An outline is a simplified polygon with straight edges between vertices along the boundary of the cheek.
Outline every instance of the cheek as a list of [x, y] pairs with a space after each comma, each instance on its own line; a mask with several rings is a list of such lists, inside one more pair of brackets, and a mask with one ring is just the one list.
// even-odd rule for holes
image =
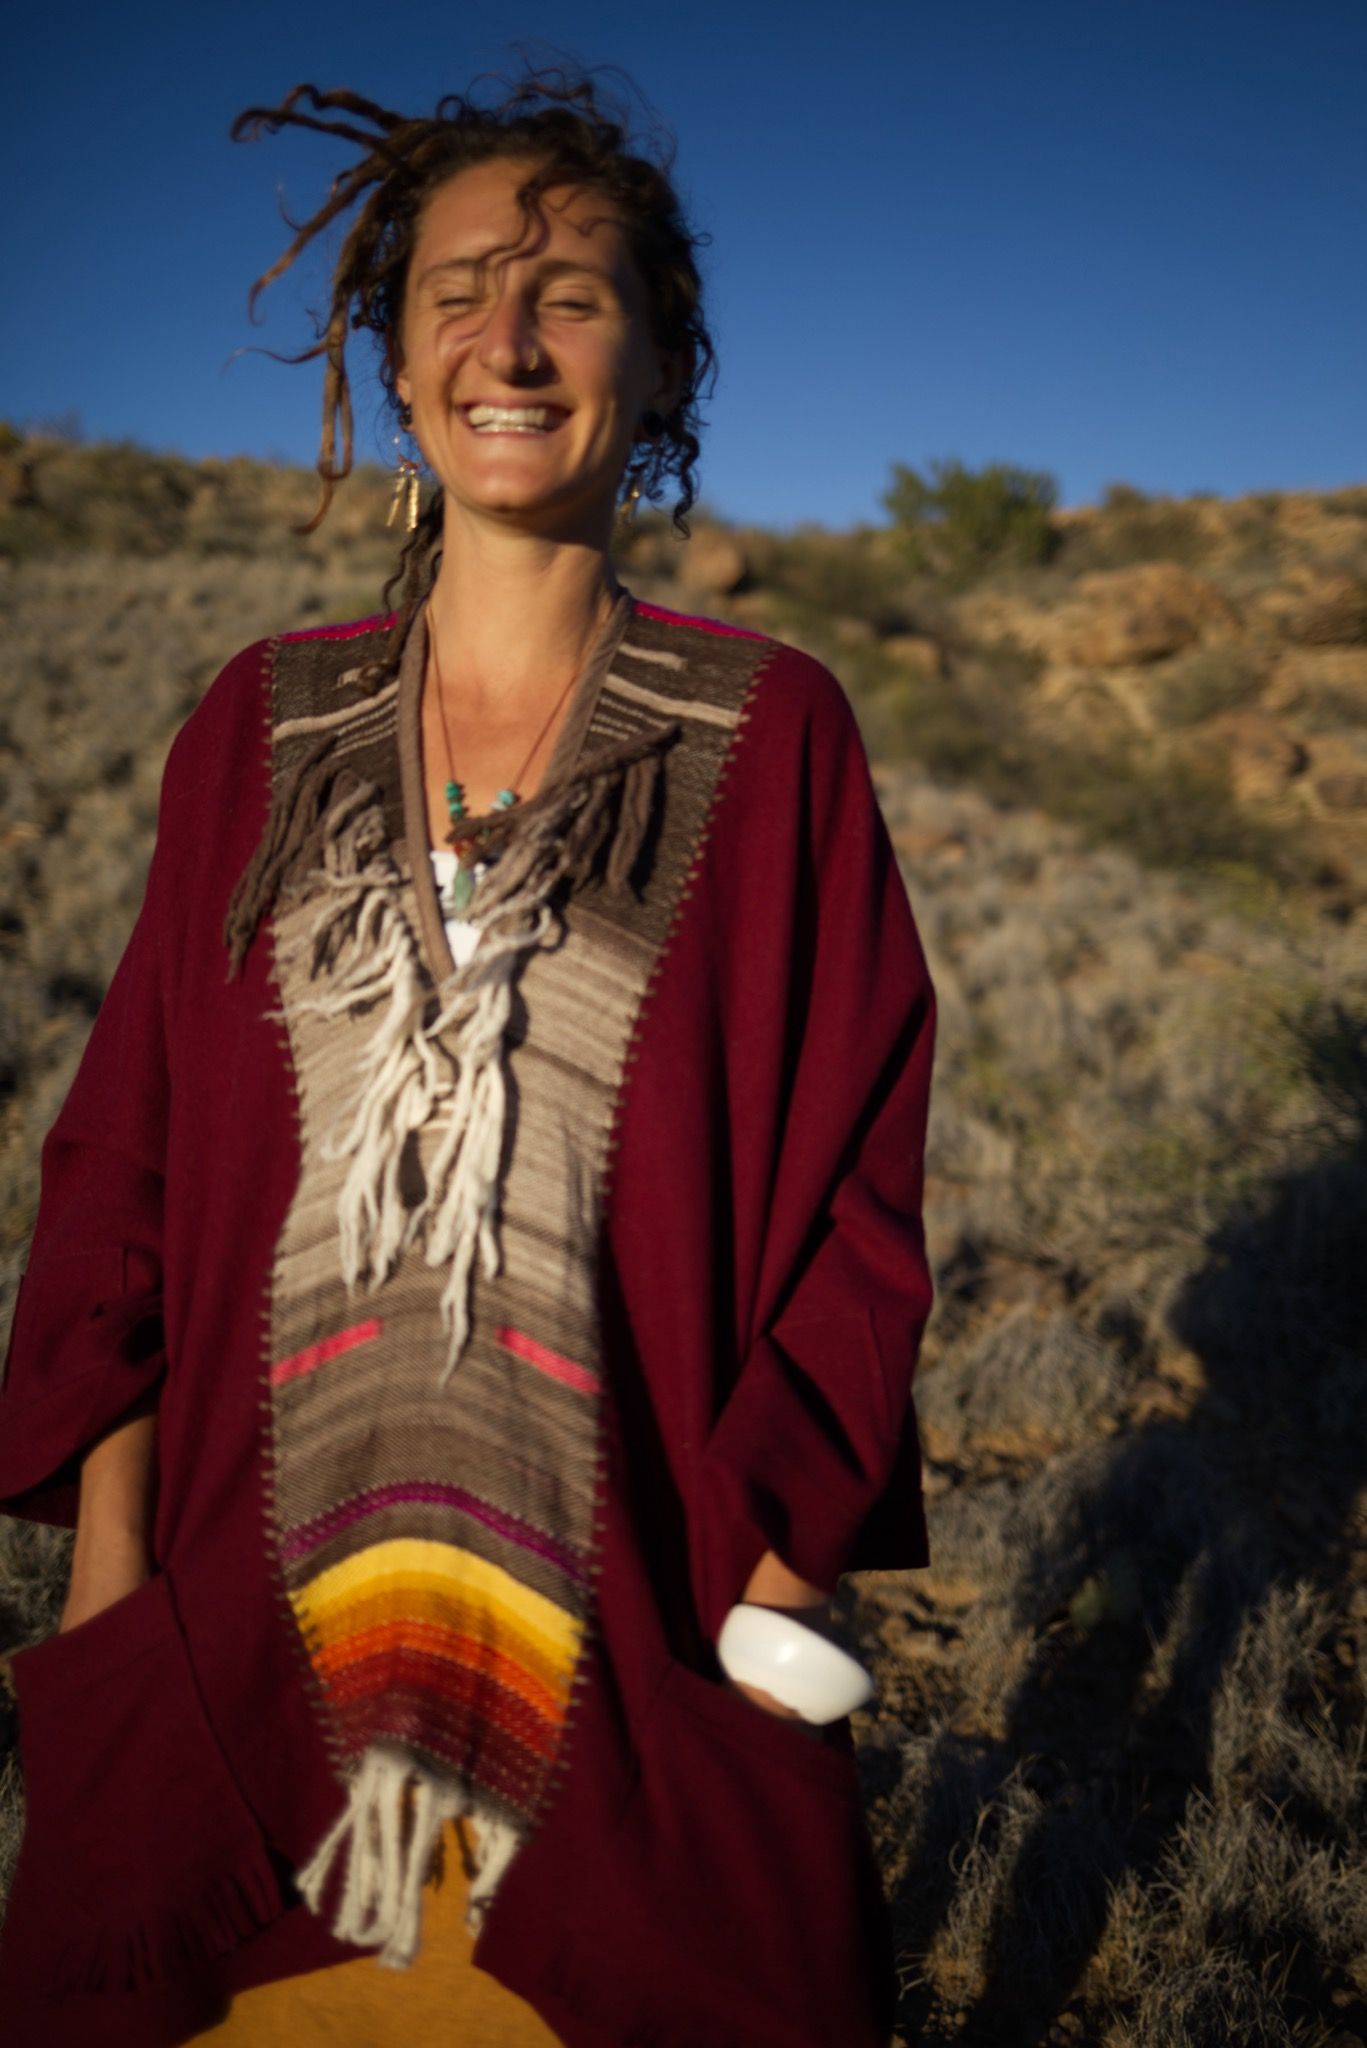
[[645, 367], [634, 349], [624, 349], [618, 353], [604, 373], [603, 384], [613, 422], [630, 439], [633, 435], [641, 412], [646, 404], [649, 385]]

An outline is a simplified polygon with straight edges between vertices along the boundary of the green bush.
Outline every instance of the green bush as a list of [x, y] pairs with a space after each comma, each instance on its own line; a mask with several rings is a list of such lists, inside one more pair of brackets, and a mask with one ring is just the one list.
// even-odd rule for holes
[[1057, 501], [1057, 483], [1051, 475], [996, 462], [976, 474], [953, 458], [930, 461], [930, 481], [908, 465], [893, 463], [891, 484], [883, 499], [911, 566], [962, 589], [998, 565], [1026, 566], [1048, 561], [1056, 546], [1056, 532], [1051, 515]]

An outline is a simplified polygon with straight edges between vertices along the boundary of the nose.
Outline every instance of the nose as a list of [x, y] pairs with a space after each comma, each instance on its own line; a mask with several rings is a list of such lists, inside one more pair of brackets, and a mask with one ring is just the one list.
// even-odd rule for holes
[[517, 382], [532, 372], [544, 358], [537, 336], [533, 310], [523, 294], [506, 286], [498, 294], [480, 333], [477, 354], [483, 367], [508, 382]]

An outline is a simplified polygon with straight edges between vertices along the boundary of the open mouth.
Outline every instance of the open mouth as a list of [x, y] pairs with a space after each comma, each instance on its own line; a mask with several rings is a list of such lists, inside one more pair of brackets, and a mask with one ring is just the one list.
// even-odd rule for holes
[[485, 403], [472, 403], [462, 408], [467, 423], [474, 432], [483, 435], [508, 434], [532, 435], [545, 434], [555, 431], [568, 416], [564, 408], [544, 405], [497, 405]]

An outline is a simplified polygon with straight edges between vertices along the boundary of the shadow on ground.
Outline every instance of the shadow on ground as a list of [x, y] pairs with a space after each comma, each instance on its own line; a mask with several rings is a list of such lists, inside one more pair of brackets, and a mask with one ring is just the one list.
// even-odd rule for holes
[[[1208, 1385], [1183, 1418], [1159, 1418], [1115, 1440], [1097, 1488], [1020, 1557], [1019, 1622], [1033, 1646], [997, 1729], [943, 1733], [926, 1767], [917, 1841], [892, 1909], [899, 1953], [924, 1956], [951, 1913], [972, 1912], [973, 1867], [1007, 1854], [1011, 1878], [992, 1906], [985, 1967], [954, 2018], [953, 2039], [969, 2046], [1100, 2040], [1102, 2019], [1086, 1981], [1107, 1924], [1113, 1885], [1169, 1879], [1185, 1818], [1231, 1766], [1214, 1723], [1219, 1692], [1242, 1633], [1278, 1590], [1302, 1583], [1325, 1595], [1333, 1615], [1351, 1614], [1366, 1561], [1353, 1537], [1353, 1507], [1367, 1475], [1367, 1027], [1329, 1005], [1307, 1030], [1302, 1052], [1326, 1107], [1313, 1158], [1269, 1188], [1257, 1210], [1228, 1220], [1168, 1313], [1173, 1336], [1202, 1360]], [[1285, 1927], [1257, 1925], [1258, 1872], [1241, 1872], [1243, 1895], [1222, 1896], [1220, 1871], [1196, 1872], [1187, 1907], [1207, 1917], [1195, 1940], [1236, 1953], [1236, 1981], [1171, 1987], [1175, 2008], [1144, 2036], [1211, 2048], [1262, 2040], [1364, 2038], [1367, 2008], [1344, 1972]], [[1321, 1809], [1296, 1771], [1252, 1785], [1310, 1845], [1331, 1846], [1338, 1817]], [[898, 2023], [904, 2042], [944, 2039], [945, 1997], [924, 1981], [906, 1986]], [[1089, 1583], [1078, 1592], [1079, 1543]]]

